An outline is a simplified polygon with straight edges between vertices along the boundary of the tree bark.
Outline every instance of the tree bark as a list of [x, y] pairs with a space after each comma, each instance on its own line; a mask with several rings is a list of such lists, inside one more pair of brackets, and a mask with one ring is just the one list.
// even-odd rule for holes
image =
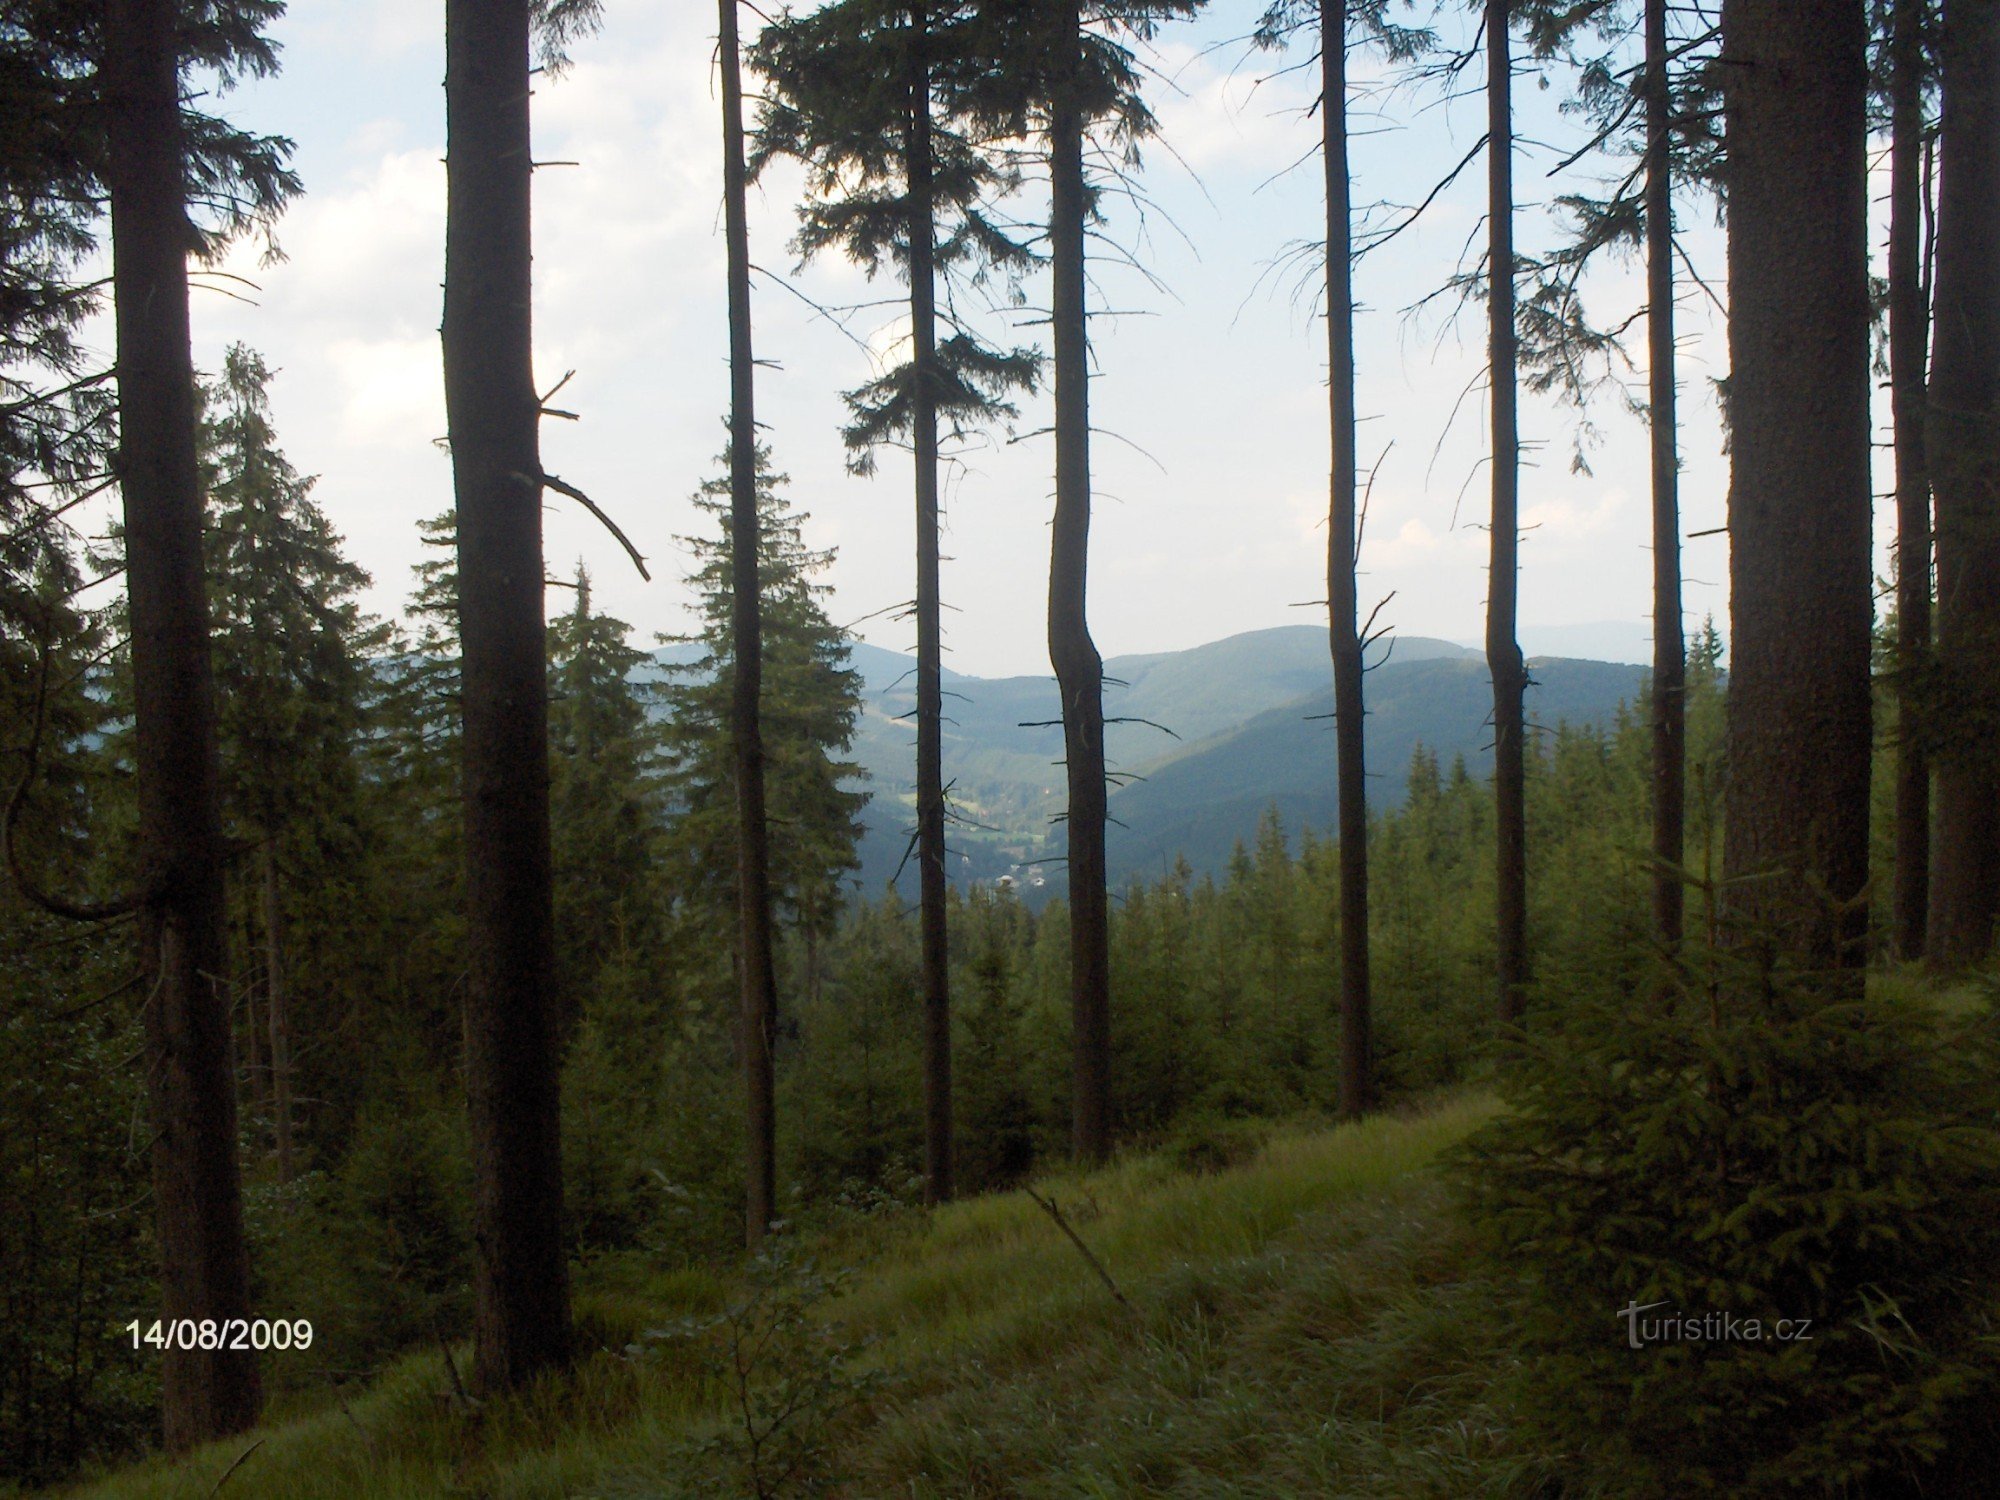
[[1871, 739], [1870, 443], [1865, 182], [1866, 27], [1862, 0], [1727, 0], [1723, 13], [1723, 67], [1729, 143], [1729, 233], [1732, 665], [1727, 708], [1725, 859], [1729, 909], [1747, 941], [1807, 970], [1857, 970], [1864, 957]]
[[1934, 300], [1935, 330], [1929, 393], [1928, 460], [1936, 497], [1937, 659], [1946, 708], [1938, 745], [1930, 924], [1931, 955], [1949, 965], [1977, 963], [1991, 952], [1996, 914], [2000, 914], [2000, 283], [1993, 270], [2000, 261], [2000, 4], [1993, 0], [1949, 0], [1943, 19], [1941, 159]]
[[1334, 682], [1339, 859], [1340, 1025], [1340, 1113], [1356, 1119], [1372, 1105], [1368, 842], [1364, 730], [1364, 652], [1358, 612], [1358, 552], [1359, 532], [1353, 319], [1351, 188], [1346, 107], [1347, 0], [1320, 0], [1319, 20], [1322, 82], [1323, 163], [1325, 179], [1330, 445], [1329, 535], [1327, 562], [1330, 644]]
[[261, 860], [261, 892], [265, 955], [265, 987], [274, 1136], [279, 1180], [289, 1184], [293, 1176], [291, 1073], [282, 910], [273, 835], [268, 834]]
[[570, 1319], [562, 1230], [558, 1010], [555, 993], [538, 399], [531, 370], [530, 7], [528, 0], [447, 0], [448, 198], [443, 353], [457, 515], [469, 969], [465, 1013], [466, 1072], [475, 1182], [475, 1379], [482, 1390], [511, 1389], [570, 1358]]
[[[125, 513], [140, 845], [149, 900], [144, 910], [146, 1076], [155, 1136], [152, 1154], [163, 1320], [218, 1321], [249, 1316], [249, 1277], [242, 1216], [233, 1035], [226, 994], [224, 850], [219, 807], [220, 769], [202, 554], [203, 494], [198, 464], [186, 257], [193, 239], [186, 211], [175, 4], [169, 0], [112, 0], [106, 11], [104, 76], [117, 347], [120, 444], [117, 462]], [[162, 1361], [163, 1424], [166, 1447], [175, 1452], [254, 1424], [261, 1402], [257, 1364], [249, 1351], [188, 1349], [169, 1343]]]
[[1922, 732], [1922, 694], [1910, 690], [1930, 659], [1932, 591], [1930, 490], [1924, 451], [1930, 307], [1923, 269], [1923, 17], [1928, 0], [1895, 0], [1891, 38], [1891, 164], [1888, 275], [1889, 356], [1895, 461], [1897, 646], [1900, 691], [1894, 826], [1893, 942], [1899, 958], [1920, 959], [1926, 948], [1930, 847], [1930, 764]]
[[1654, 642], [1651, 716], [1653, 849], [1652, 912], [1655, 940], [1669, 953], [1679, 948], [1684, 931], [1685, 785], [1685, 655], [1678, 494], [1677, 407], [1672, 204], [1671, 105], [1665, 0], [1645, 0], [1646, 163], [1645, 206], [1648, 285], [1649, 415], [1651, 458]]
[[761, 707], [762, 647], [754, 381], [744, 139], [737, 0], [718, 0], [724, 141], [725, 226], [727, 243], [731, 378], [731, 517], [733, 638], [732, 727], [738, 822], [740, 1037], [746, 1093], [746, 1243], [753, 1249], [763, 1238], [775, 1213], [775, 1119], [773, 1075], [776, 1005]]
[[1088, 196], [1083, 164], [1083, 117], [1074, 86], [1081, 18], [1075, 0], [1066, 0], [1056, 14], [1072, 76], [1059, 82], [1050, 121], [1052, 307], [1056, 464], [1048, 616], [1049, 649], [1061, 696], [1068, 792], [1067, 833], [1070, 920], [1074, 1154], [1086, 1163], [1107, 1160], [1112, 1146], [1109, 937], [1106, 842], [1108, 812], [1102, 695], [1104, 670], [1087, 621], [1087, 572], [1091, 501], [1089, 441], [1086, 234]]
[[[247, 1085], [247, 1108], [253, 1119], [261, 1118], [266, 1109], [267, 1074], [262, 1055], [262, 1032], [257, 997], [259, 963], [250, 910], [251, 901], [246, 892], [236, 906], [236, 940], [240, 947], [231, 971], [240, 975], [239, 985], [244, 1005], [243, 1030], [246, 1052], [243, 1069]], [[225, 943], [228, 939], [228, 918], [225, 914]], [[225, 909], [227, 913], [228, 898], [225, 894]]]
[[1515, 265], [1513, 233], [1510, 0], [1488, 0], [1485, 21], [1488, 70], [1489, 349], [1492, 453], [1489, 583], [1486, 650], [1493, 692], [1496, 822], [1497, 1009], [1504, 1025], [1520, 1019], [1526, 982], [1525, 664], [1517, 641], [1519, 466]]
[[925, 1197], [930, 1204], [948, 1201], [954, 1193], [952, 1067], [946, 900], [945, 808], [941, 761], [942, 721], [938, 444], [936, 402], [936, 336], [933, 171], [926, 6], [912, 5], [907, 158], [909, 275], [912, 328], [912, 433], [915, 463], [917, 680], [917, 848], [920, 886], [920, 979], [923, 1007]]

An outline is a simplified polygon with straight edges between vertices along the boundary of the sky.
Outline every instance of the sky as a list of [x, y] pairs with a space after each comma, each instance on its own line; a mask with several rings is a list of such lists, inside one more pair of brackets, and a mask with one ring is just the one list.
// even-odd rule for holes
[[[1162, 35], [1147, 56], [1163, 139], [1148, 149], [1139, 182], [1149, 206], [1113, 203], [1104, 236], [1147, 267], [1143, 278], [1106, 256], [1096, 265], [1093, 402], [1096, 502], [1090, 592], [1092, 626], [1104, 654], [1181, 649], [1245, 630], [1323, 621], [1327, 442], [1323, 322], [1291, 249], [1323, 234], [1313, 77], [1241, 45], [1262, 0], [1215, 0], [1206, 20]], [[728, 390], [713, 7], [696, 0], [607, 0], [603, 32], [576, 45], [571, 69], [536, 86], [535, 149], [535, 184], [536, 367], [544, 389], [574, 370], [560, 402], [582, 420], [544, 424], [545, 467], [593, 495], [648, 557], [655, 581], [643, 583], [611, 537], [573, 502], [550, 496], [546, 543], [553, 576], [589, 567], [598, 604], [633, 625], [641, 642], [690, 627], [686, 535], [708, 525], [689, 498], [718, 468]], [[442, 6], [410, 0], [296, 0], [280, 25], [284, 71], [224, 96], [219, 107], [244, 127], [291, 136], [306, 191], [277, 229], [285, 259], [264, 265], [247, 245], [226, 266], [258, 285], [195, 293], [196, 364], [212, 371], [231, 341], [253, 344], [278, 372], [271, 399], [280, 443], [375, 584], [366, 602], [385, 616], [402, 610], [419, 553], [417, 523], [451, 503], [438, 341], [444, 219]], [[1361, 459], [1373, 476], [1363, 554], [1362, 606], [1402, 633], [1476, 641], [1483, 630], [1486, 496], [1483, 308], [1413, 310], [1483, 239], [1483, 172], [1476, 163], [1419, 223], [1358, 269]], [[840, 392], [863, 383], [900, 334], [889, 305], [830, 319], [818, 307], [894, 301], [900, 289], [832, 259], [792, 274], [797, 175], [776, 171], [754, 193], [751, 222], [758, 354], [760, 420], [814, 545], [836, 549], [829, 613], [874, 644], [909, 650], [914, 534], [909, 459], [888, 451], [869, 480], [845, 472]], [[1521, 613], [1528, 647], [1638, 659], [1650, 634], [1646, 431], [1614, 392], [1590, 413], [1600, 433], [1586, 474], [1570, 467], [1577, 414], [1538, 398], [1525, 399]], [[1013, 430], [968, 446], [948, 478], [944, 575], [948, 666], [976, 676], [1048, 672], [1043, 623], [1053, 454], [1046, 392], [1026, 402]], [[1482, 100], [1383, 92], [1379, 65], [1355, 66], [1355, 201], [1382, 216], [1419, 199], [1480, 138]], [[1726, 478], [1711, 382], [1727, 365], [1712, 297], [1689, 285], [1681, 298], [1684, 531], [1722, 526]], [[1523, 143], [1516, 167], [1522, 250], [1545, 249], [1561, 230], [1549, 198], [1587, 179], [1546, 175], [1584, 126], [1558, 112], [1563, 85], [1516, 84]], [[1725, 537], [1686, 543], [1689, 622], [1726, 617]], [[1621, 319], [1644, 300], [1641, 266], [1609, 265], [1585, 285], [1600, 318]], [[1721, 290], [1724, 245], [1706, 205], [1681, 209], [1688, 258]], [[999, 310], [989, 326], [997, 340], [1029, 343], [1045, 332]]]

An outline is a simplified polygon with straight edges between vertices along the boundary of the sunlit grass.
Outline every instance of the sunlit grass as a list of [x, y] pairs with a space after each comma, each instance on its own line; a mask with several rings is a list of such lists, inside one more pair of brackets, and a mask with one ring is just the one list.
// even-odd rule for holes
[[[850, 1223], [821, 1237], [818, 1258], [855, 1268], [830, 1314], [873, 1342], [865, 1359], [892, 1381], [827, 1461], [848, 1495], [1459, 1494], [1487, 1492], [1505, 1475], [1492, 1424], [1481, 1417], [1477, 1318], [1463, 1306], [1454, 1236], [1430, 1162], [1496, 1107], [1477, 1097], [1351, 1126], [1280, 1129], [1239, 1166], [1194, 1176], [1153, 1155], [1040, 1182], [1131, 1303], [1123, 1307], [1044, 1211], [1022, 1192]], [[679, 1494], [694, 1442], [728, 1426], [725, 1384], [686, 1344], [651, 1344], [640, 1359], [621, 1352], [650, 1326], [717, 1307], [727, 1288], [703, 1272], [652, 1272], [625, 1260], [580, 1277], [579, 1323], [594, 1351], [562, 1382], [472, 1408], [456, 1399], [441, 1350], [412, 1352], [366, 1388], [172, 1464], [160, 1459], [76, 1491], [95, 1500], [205, 1498], [240, 1457], [222, 1493], [321, 1500]]]

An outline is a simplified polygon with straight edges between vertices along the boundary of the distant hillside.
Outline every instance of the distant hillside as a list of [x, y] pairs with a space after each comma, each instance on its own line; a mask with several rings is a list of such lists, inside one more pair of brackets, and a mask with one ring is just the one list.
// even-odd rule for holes
[[[1330, 663], [1323, 629], [1301, 625], [1247, 633], [1184, 651], [1115, 657], [1106, 661], [1108, 716], [1107, 742], [1113, 769], [1140, 776], [1114, 794], [1111, 858], [1114, 879], [1155, 872], [1183, 853], [1198, 871], [1220, 869], [1237, 840], [1250, 837], [1264, 808], [1275, 803], [1290, 830], [1333, 822]], [[945, 775], [964, 821], [951, 831], [953, 879], [976, 882], [1014, 873], [1034, 895], [1059, 890], [1063, 791], [1059, 702], [1052, 676], [980, 679], [946, 670]], [[1423, 637], [1403, 637], [1377, 647], [1369, 683], [1368, 747], [1372, 804], [1386, 807], [1401, 799], [1410, 752], [1420, 741], [1448, 760], [1461, 753], [1478, 775], [1488, 764], [1490, 690], [1482, 657], [1470, 648]], [[902, 863], [913, 824], [914, 659], [859, 642], [852, 657], [864, 685], [864, 710], [851, 755], [870, 775], [859, 887], [877, 892]], [[1642, 668], [1556, 658], [1536, 660], [1528, 712], [1540, 723], [1604, 724], [1641, 689]], [[660, 659], [687, 659], [689, 648], [667, 648]]]
[[[1247, 840], [1265, 808], [1275, 805], [1288, 830], [1331, 828], [1335, 820], [1332, 693], [1329, 685], [1165, 759], [1112, 797], [1111, 866], [1115, 878], [1164, 872], [1180, 854], [1199, 872], [1220, 869], [1239, 839]], [[1386, 809], [1402, 802], [1410, 757], [1419, 743], [1432, 749], [1446, 762], [1461, 753], [1475, 777], [1490, 771], [1490, 682], [1483, 660], [1467, 657], [1389, 661], [1369, 675], [1366, 739], [1370, 806]], [[1605, 725], [1643, 686], [1644, 670], [1630, 665], [1537, 658], [1526, 705], [1533, 724]]]

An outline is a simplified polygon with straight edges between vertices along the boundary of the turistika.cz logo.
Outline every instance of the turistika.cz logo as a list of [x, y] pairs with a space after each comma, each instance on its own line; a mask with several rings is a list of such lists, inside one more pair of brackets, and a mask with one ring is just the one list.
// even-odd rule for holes
[[1637, 1349], [1659, 1343], [1791, 1342], [1811, 1339], [1811, 1318], [1785, 1318], [1769, 1320], [1716, 1311], [1692, 1315], [1677, 1310], [1656, 1314], [1656, 1310], [1670, 1307], [1665, 1301], [1646, 1304], [1631, 1303], [1618, 1311], [1617, 1317], [1625, 1322], [1628, 1346]]

